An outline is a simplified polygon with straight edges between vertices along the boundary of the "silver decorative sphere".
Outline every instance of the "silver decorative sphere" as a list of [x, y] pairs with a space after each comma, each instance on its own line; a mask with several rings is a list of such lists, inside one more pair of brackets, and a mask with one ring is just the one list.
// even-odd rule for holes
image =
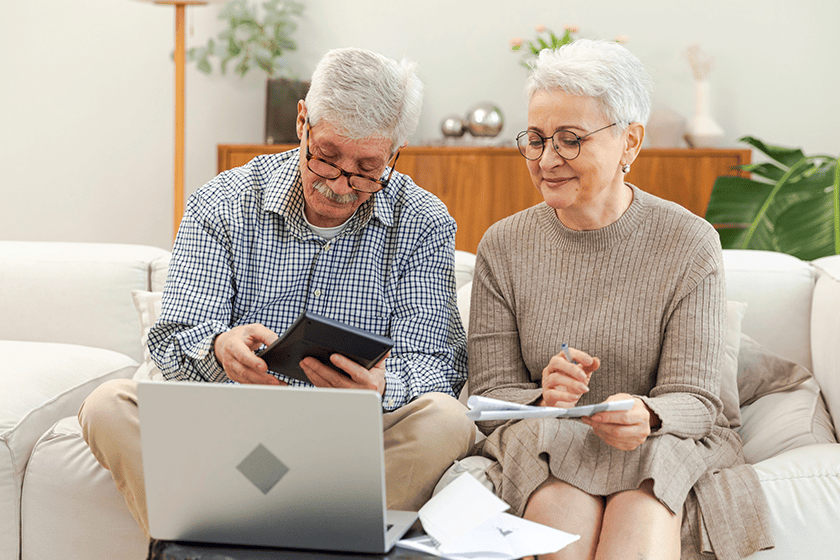
[[448, 116], [441, 122], [441, 129], [444, 137], [451, 138], [457, 138], [463, 136], [466, 131], [466, 125], [463, 119], [458, 116]]
[[495, 104], [488, 102], [482, 102], [473, 107], [468, 113], [467, 118], [467, 129], [473, 136], [480, 137], [492, 137], [496, 136], [501, 132], [503, 125], [503, 116], [501, 111]]

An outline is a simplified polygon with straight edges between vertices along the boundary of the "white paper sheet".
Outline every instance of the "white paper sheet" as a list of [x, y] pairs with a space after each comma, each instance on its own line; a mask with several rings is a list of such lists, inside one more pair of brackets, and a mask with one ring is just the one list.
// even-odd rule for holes
[[468, 406], [470, 410], [465, 414], [473, 421], [558, 417], [575, 417], [590, 416], [598, 412], [629, 410], [633, 407], [634, 400], [630, 399], [566, 408], [534, 406], [525, 405], [473, 395], [468, 398]]
[[398, 541], [399, 546], [454, 560], [511, 560], [525, 556], [556, 552], [580, 537], [504, 513], [508, 506], [469, 474], [464, 472], [420, 509], [419, 516], [427, 535]]
[[468, 476], [461, 475], [444, 488], [419, 510], [418, 516], [426, 532], [437, 540], [440, 546], [445, 546], [471, 531], [499, 513], [506, 511], [510, 507], [470, 475]]

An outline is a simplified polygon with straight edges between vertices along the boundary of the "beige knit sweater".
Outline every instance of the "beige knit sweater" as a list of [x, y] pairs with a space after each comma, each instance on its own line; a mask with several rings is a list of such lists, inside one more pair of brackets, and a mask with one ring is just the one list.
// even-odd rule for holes
[[635, 200], [620, 219], [601, 230], [580, 232], [566, 228], [544, 202], [491, 226], [479, 246], [472, 293], [469, 338], [470, 393], [527, 404], [539, 399], [542, 370], [563, 342], [600, 358], [601, 364], [579, 404], [591, 404], [623, 391], [640, 397], [659, 417], [662, 425], [636, 451], [624, 452], [605, 444], [581, 421], [565, 419], [538, 419], [480, 424], [487, 435], [481, 453], [498, 461], [487, 471], [499, 495], [521, 516], [529, 495], [551, 474], [595, 496], [636, 488], [644, 479], [654, 479], [654, 493], [671, 512], [683, 508], [683, 559], [712, 550], [721, 559], [739, 558], [773, 545], [766, 502], [754, 470], [744, 463], [740, 439], [727, 425], [719, 395], [726, 306], [721, 249], [717, 234], [708, 223], [679, 206], [632, 187]]

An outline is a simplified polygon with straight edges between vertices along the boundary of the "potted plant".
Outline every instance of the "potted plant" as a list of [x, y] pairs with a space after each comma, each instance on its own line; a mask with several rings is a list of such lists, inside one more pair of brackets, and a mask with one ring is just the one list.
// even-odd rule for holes
[[227, 27], [220, 32], [215, 40], [211, 38], [205, 46], [188, 49], [188, 59], [196, 63], [198, 70], [208, 74], [213, 72], [212, 58], [218, 58], [221, 73], [225, 74], [232, 63], [237, 74], [244, 77], [253, 67], [267, 74], [265, 142], [269, 144], [277, 143], [296, 142], [294, 123], [297, 113], [297, 101], [305, 97], [309, 87], [309, 82], [300, 81], [290, 67], [285, 57], [286, 53], [296, 50], [298, 45], [290, 38], [297, 27], [296, 19], [301, 17], [304, 7], [302, 3], [291, 0], [267, 0], [262, 3], [262, 10], [244, 0], [231, 0], [221, 10], [218, 17], [227, 23]]
[[840, 254], [840, 163], [837, 158], [823, 155], [806, 156], [802, 150], [768, 145], [753, 137], [747, 136], [740, 139], [768, 157], [768, 162], [742, 166], [752, 177], [721, 176], [715, 181], [705, 218], [718, 229], [723, 248], [760, 249], [787, 253], [804, 260], [812, 260], [826, 255]]

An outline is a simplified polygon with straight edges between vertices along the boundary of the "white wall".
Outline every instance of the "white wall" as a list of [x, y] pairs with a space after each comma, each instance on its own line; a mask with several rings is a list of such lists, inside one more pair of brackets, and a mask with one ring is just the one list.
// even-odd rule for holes
[[[305, 18], [296, 36], [301, 49], [290, 57], [302, 76], [307, 77], [324, 51], [339, 46], [358, 46], [417, 61], [427, 87], [423, 119], [412, 144], [438, 140], [440, 121], [449, 114], [463, 114], [477, 101], [492, 100], [502, 108], [506, 121], [502, 135], [511, 137], [525, 126], [525, 105], [521, 94], [526, 72], [507, 45], [512, 37], [533, 38], [536, 23], [560, 30], [565, 23], [579, 26], [582, 36], [612, 39], [621, 33], [630, 37], [627, 46], [649, 67], [656, 81], [655, 103], [689, 117], [693, 110], [693, 82], [684, 50], [694, 43], [713, 55], [711, 114], [726, 130], [723, 146], [737, 146], [740, 135], [754, 135], [770, 143], [803, 148], [807, 154], [840, 154], [840, 71], [837, 55], [840, 50], [840, 4], [835, 0], [703, 0], [590, 1], [547, 0], [391, 0], [308, 0]], [[172, 237], [173, 129], [173, 82], [174, 8], [127, 0], [42, 0], [4, 3], [0, 25], [0, 239], [130, 242], [170, 247]], [[189, 65], [187, 75], [186, 193], [190, 193], [215, 175], [218, 143], [259, 143], [263, 137], [264, 76], [203, 75]], [[188, 45], [199, 45], [218, 30], [217, 6], [188, 8]]]

